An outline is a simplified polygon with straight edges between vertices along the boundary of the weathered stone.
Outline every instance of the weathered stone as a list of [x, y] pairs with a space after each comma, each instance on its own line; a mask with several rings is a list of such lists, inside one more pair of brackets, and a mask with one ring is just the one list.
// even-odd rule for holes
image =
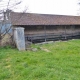
[[35, 45], [40, 44], [41, 45], [46, 44], [50, 44], [54, 42], [52, 41], [45, 41], [47, 42], [43, 42], [35, 44]]
[[12, 45], [12, 40], [11, 36], [13, 35], [10, 34], [6, 34], [2, 40], [1, 41], [1, 45], [0, 46], [3, 46]]
[[25, 47], [28, 48], [32, 47], [31, 46], [32, 42], [26, 41], [25, 43]]
[[32, 48], [26, 48], [26, 50], [32, 51]]
[[14, 30], [14, 38], [13, 39], [15, 43], [17, 48], [19, 49], [17, 50], [24, 51], [25, 49], [25, 41], [24, 32], [24, 28], [20, 27], [12, 29]]
[[51, 51], [45, 48], [40, 47], [40, 49], [46, 52], [50, 52]]
[[33, 48], [32, 51], [36, 52], [38, 49], [37, 48]]

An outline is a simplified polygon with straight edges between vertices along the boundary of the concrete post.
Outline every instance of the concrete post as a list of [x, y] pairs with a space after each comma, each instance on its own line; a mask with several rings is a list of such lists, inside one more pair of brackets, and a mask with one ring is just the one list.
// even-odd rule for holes
[[16, 28], [14, 28], [13, 31], [14, 35], [13, 39], [15, 43], [17, 48], [21, 51], [21, 50], [25, 50], [25, 41], [24, 32], [24, 28], [20, 27]]

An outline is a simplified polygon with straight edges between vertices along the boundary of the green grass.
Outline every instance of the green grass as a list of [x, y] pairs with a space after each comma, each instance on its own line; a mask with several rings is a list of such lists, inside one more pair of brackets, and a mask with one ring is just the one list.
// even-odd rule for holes
[[[7, 47], [5, 48], [0, 48], [0, 80], [80, 80], [80, 40], [69, 40], [71, 41], [58, 42], [54, 42], [49, 44], [39, 45], [40, 44], [36, 45], [33, 45], [31, 46], [38, 49], [39, 50], [35, 52], [31, 51], [21, 51], [21, 52], [16, 49], [12, 49]], [[51, 52], [47, 52], [45, 51], [40, 49], [40, 47], [48, 49]]]

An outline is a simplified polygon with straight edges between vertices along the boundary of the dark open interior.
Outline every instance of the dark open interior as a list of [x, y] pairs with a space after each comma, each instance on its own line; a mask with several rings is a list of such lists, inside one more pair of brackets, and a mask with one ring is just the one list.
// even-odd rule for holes
[[20, 27], [24, 27], [25, 29], [25, 39], [34, 43], [39, 42], [50, 41], [61, 40], [74, 39], [79, 39], [80, 37], [80, 25], [30, 25], [26, 26], [27, 25], [23, 26], [18, 26]]

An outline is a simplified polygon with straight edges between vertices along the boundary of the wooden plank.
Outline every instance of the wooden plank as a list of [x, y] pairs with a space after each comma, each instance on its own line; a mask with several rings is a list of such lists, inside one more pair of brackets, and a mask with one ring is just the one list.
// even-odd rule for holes
[[[39, 40], [38, 41], [44, 40], [45, 42], [45, 35], [43, 34], [39, 35], [41, 34], [37, 35], [38, 34], [34, 35], [31, 35], [25, 36], [26, 40], [33, 41], [31, 42]], [[59, 34], [61, 35], [57, 34], [59, 35], [50, 34], [46, 34], [46, 39], [49, 40], [64, 40], [65, 38], [65, 34]], [[80, 33], [73, 33], [73, 35], [71, 34], [66, 34], [66, 39], [79, 38], [80, 37]]]

